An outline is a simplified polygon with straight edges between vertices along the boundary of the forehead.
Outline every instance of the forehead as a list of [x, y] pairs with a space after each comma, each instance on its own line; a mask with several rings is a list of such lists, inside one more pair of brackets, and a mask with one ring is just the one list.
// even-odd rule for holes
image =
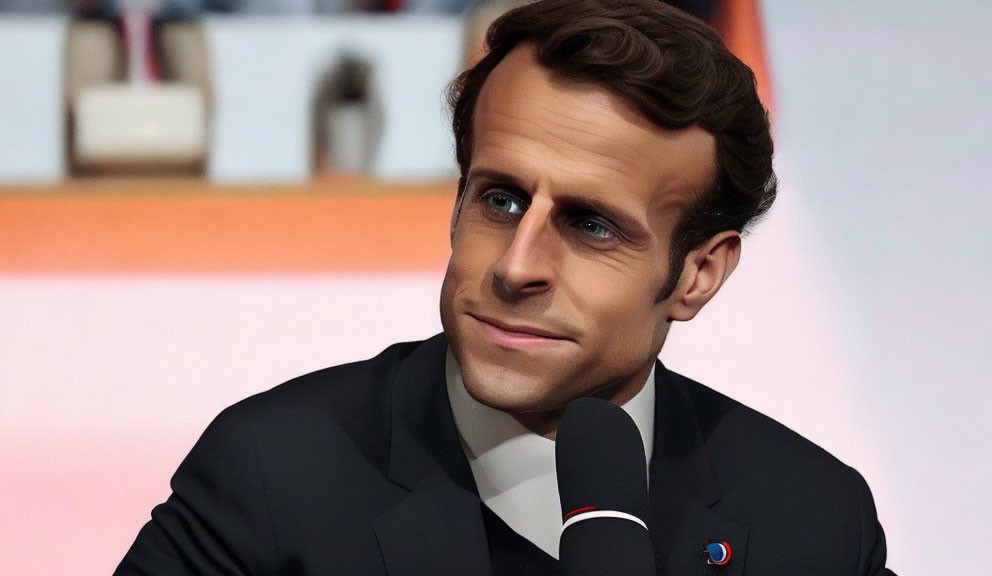
[[621, 190], [641, 196], [651, 203], [686, 205], [708, 188], [715, 172], [715, 141], [711, 134], [696, 126], [678, 130], [671, 130], [657, 126], [618, 96], [602, 87], [560, 81], [536, 61], [532, 45], [522, 45], [511, 51], [489, 76], [481, 90], [475, 111], [472, 168], [480, 167], [512, 172], [515, 177], [536, 186], [541, 183], [568, 188], [570, 192], [614, 191]]

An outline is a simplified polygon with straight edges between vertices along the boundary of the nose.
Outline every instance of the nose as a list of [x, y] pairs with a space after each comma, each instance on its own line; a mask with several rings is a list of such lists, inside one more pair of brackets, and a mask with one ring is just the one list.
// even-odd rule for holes
[[547, 208], [532, 204], [521, 218], [514, 232], [512, 240], [492, 269], [498, 289], [508, 295], [527, 295], [543, 293], [553, 287], [554, 235]]

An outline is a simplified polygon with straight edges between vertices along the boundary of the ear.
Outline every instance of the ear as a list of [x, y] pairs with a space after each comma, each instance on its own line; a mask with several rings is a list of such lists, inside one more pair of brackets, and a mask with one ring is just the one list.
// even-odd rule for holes
[[714, 235], [705, 243], [688, 254], [677, 287], [670, 299], [669, 321], [690, 321], [718, 291], [734, 270], [739, 262], [741, 247], [740, 233], [729, 229]]

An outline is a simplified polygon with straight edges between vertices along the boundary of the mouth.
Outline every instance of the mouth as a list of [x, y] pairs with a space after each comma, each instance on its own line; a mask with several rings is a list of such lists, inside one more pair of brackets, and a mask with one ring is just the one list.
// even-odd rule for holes
[[511, 349], [529, 349], [550, 346], [571, 340], [570, 338], [550, 330], [522, 323], [508, 322], [474, 314], [468, 314], [479, 324], [484, 335], [491, 341], [502, 348]]

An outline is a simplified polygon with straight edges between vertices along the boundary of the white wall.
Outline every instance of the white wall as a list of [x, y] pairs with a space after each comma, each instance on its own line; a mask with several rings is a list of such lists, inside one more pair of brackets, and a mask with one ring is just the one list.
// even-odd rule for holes
[[64, 138], [62, 58], [68, 19], [56, 16], [27, 16], [4, 14], [0, 18], [0, 187], [5, 182], [49, 182], [59, 179], [65, 170]]

